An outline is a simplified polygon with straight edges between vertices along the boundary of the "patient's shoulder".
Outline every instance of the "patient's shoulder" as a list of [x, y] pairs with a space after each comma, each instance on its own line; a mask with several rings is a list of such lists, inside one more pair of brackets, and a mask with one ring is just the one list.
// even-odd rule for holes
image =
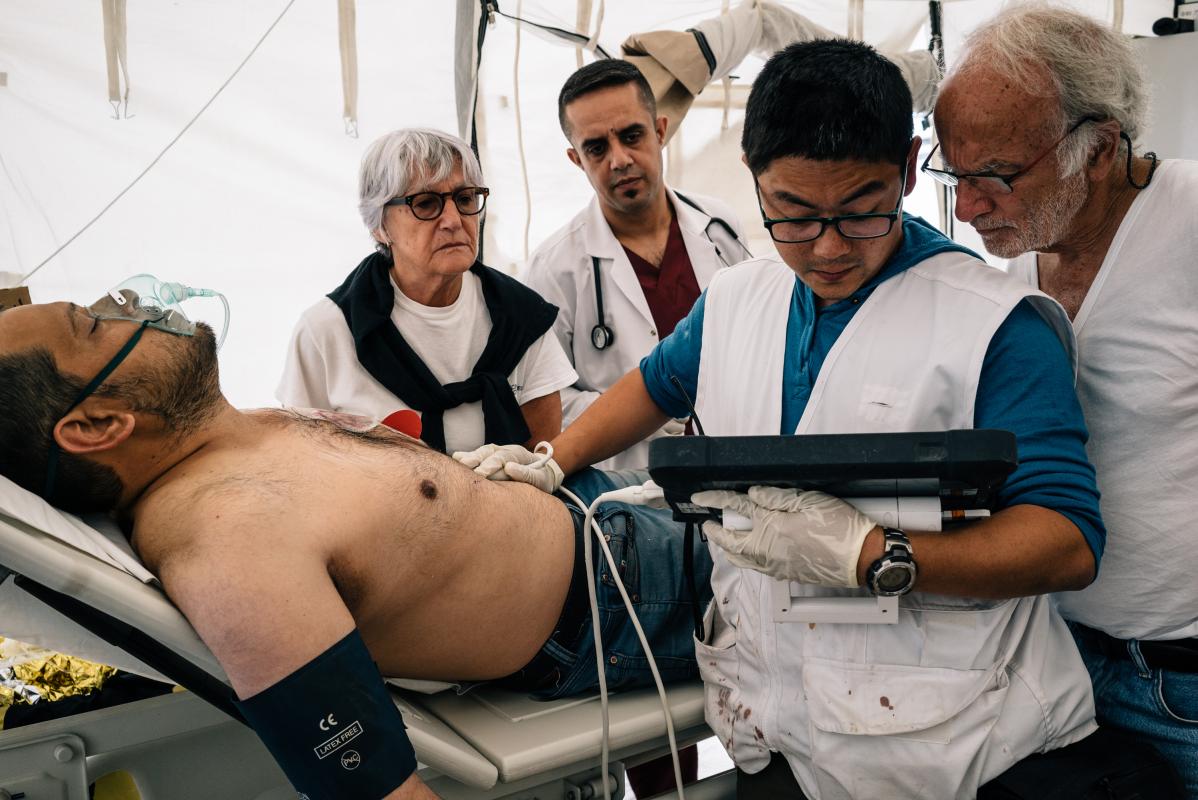
[[[293, 500], [297, 487], [284, 476], [245, 469], [241, 470], [213, 470], [183, 477], [157, 489], [143, 500], [135, 510], [132, 544], [148, 567], [160, 577], [169, 560], [177, 567], [186, 564], [202, 568], [217, 565], [229, 560], [251, 563], [275, 558], [282, 529], [295, 529], [298, 515]], [[306, 537], [298, 536], [288, 543], [288, 550], [301, 551]]]

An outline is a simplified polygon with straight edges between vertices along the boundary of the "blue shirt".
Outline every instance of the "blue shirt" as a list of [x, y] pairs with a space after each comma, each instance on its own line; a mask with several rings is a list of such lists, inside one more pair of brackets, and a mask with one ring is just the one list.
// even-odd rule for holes
[[[1025, 503], [1055, 510], [1071, 520], [1085, 537], [1098, 563], [1105, 543], [1105, 530], [1100, 516], [1095, 473], [1083, 449], [1088, 436], [1074, 387], [1072, 366], [1055, 332], [1026, 300], [1018, 304], [994, 334], [984, 358], [975, 402], [974, 427], [1012, 431], [1016, 435], [1019, 463], [997, 496], [998, 509]], [[920, 218], [904, 215], [902, 243], [878, 274], [847, 298], [818, 309], [813, 291], [796, 277], [787, 321], [780, 434], [793, 433], [802, 417], [825, 357], [858, 309], [881, 283], [936, 254], [953, 251], [975, 254], [951, 240]], [[687, 316], [641, 363], [640, 368], [651, 399], [673, 418], [689, 416], [689, 405], [669, 378], [676, 376], [691, 399], [696, 395], [706, 291]]]

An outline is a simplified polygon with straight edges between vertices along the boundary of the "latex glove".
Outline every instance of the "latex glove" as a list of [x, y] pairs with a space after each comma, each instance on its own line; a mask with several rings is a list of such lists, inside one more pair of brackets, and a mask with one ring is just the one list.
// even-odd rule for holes
[[821, 492], [753, 486], [747, 495], [729, 491], [704, 491], [692, 495], [691, 501], [697, 505], [734, 510], [752, 519], [752, 531], [730, 530], [713, 521], [704, 522], [703, 530], [707, 537], [726, 552], [731, 564], [756, 570], [772, 577], [831, 587], [857, 587], [857, 564], [866, 535], [877, 525], [872, 520], [844, 501]]
[[665, 436], [681, 436], [685, 434], [687, 419], [669, 419], [660, 429], [661, 434]]
[[488, 444], [469, 452], [458, 451], [452, 454], [453, 458], [471, 469], [477, 474], [490, 480], [513, 480], [531, 485], [549, 494], [556, 492], [564, 479], [564, 473], [552, 456], [552, 447], [546, 442], [540, 442], [536, 449], [546, 448], [544, 453], [533, 452], [520, 445], [501, 445]]

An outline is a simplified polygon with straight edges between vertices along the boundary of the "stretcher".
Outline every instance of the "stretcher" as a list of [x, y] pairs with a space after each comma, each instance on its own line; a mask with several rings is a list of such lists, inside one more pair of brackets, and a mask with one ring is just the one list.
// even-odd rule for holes
[[[181, 686], [185, 691], [0, 732], [0, 798], [89, 800], [89, 785], [110, 772], [130, 773], [143, 800], [195, 800], [222, 797], [250, 800], [281, 800], [297, 796], [258, 738], [240, 720], [226, 676], [209, 650], [139, 562], [114, 524], [104, 518], [80, 518], [60, 511], [0, 477], [0, 635], [107, 664]], [[485, 685], [466, 690], [425, 681], [388, 680], [392, 697], [402, 714], [420, 763], [419, 775], [442, 797], [478, 800], [507, 797], [581, 800], [602, 795], [599, 771], [600, 713], [596, 696], [543, 702]], [[651, 687], [611, 698], [611, 773], [622, 797], [624, 769], [668, 753], [664, 716], [656, 692]], [[703, 718], [703, 687], [697, 682], [667, 686], [673, 722], [681, 745], [711, 736]], [[734, 774], [725, 771], [686, 791], [689, 798], [715, 799], [734, 796]]]

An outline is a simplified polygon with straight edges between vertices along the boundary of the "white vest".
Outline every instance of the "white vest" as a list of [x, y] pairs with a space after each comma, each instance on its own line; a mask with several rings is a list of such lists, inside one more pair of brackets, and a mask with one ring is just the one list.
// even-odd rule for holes
[[[895, 798], [973, 798], [978, 787], [1026, 756], [1077, 741], [1096, 729], [1089, 678], [1064, 623], [1044, 596], [994, 601], [915, 593], [902, 599], [900, 621], [893, 625], [773, 623], [770, 578], [754, 571], [734, 568], [714, 545], [713, 602], [708, 611], [708, 644], [695, 644], [706, 689], [706, 719], [739, 767], [751, 773], [764, 768], [771, 750], [784, 753], [804, 792], [813, 800]], [[935, 256], [882, 283], [854, 316], [825, 359], [796, 434], [971, 429], [980, 369], [994, 332], [1025, 296], [1052, 326], [1076, 363], [1069, 321], [1060, 306], [1046, 296], [959, 252]], [[718, 273], [707, 293], [696, 403], [698, 415], [711, 435], [775, 434], [779, 431], [786, 328], [795, 274], [778, 259], [758, 259]], [[793, 595], [855, 595], [864, 591], [792, 585]]]

